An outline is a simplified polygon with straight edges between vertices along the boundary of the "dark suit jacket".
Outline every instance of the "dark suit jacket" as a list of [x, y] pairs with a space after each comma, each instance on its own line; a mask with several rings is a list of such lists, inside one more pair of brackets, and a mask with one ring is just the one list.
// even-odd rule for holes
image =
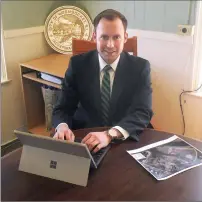
[[[102, 126], [101, 111], [100, 82], [100, 70], [98, 56], [98, 52], [95, 50], [87, 53], [74, 56], [71, 59], [63, 81], [61, 95], [53, 111], [53, 127], [57, 127], [58, 123], [65, 122], [73, 129], [80, 128], [98, 127]], [[110, 126], [119, 126], [126, 130], [132, 138], [138, 140], [138, 136], [149, 124], [153, 114], [152, 109], [152, 93], [150, 77], [150, 65], [148, 61], [139, 57], [132, 56], [126, 52], [122, 52], [120, 58], [115, 74], [111, 97], [110, 110]]]

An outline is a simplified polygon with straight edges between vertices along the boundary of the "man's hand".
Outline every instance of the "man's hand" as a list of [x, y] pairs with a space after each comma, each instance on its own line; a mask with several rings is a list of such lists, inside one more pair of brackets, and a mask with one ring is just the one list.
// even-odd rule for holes
[[67, 124], [62, 124], [57, 127], [57, 131], [53, 137], [53, 138], [58, 139], [66, 140], [69, 141], [74, 142], [75, 137], [73, 133], [69, 128]]
[[111, 138], [107, 135], [107, 131], [102, 131], [104, 132], [92, 132], [88, 134], [83, 138], [82, 143], [86, 144], [91, 152], [92, 149], [94, 149], [93, 152], [97, 152], [98, 151], [102, 148], [107, 146], [111, 141]]

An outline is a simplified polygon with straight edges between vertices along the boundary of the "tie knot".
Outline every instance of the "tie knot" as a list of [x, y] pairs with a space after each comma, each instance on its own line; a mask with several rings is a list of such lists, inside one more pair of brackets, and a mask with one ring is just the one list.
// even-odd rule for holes
[[110, 65], [106, 65], [104, 68], [104, 71], [107, 72], [112, 68]]

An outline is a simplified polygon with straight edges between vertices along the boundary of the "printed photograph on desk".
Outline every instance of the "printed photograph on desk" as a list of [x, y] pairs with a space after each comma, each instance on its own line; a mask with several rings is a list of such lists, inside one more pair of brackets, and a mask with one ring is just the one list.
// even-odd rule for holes
[[127, 152], [140, 164], [152, 175], [158, 180], [164, 180], [176, 175], [180, 173], [195, 167], [202, 165], [202, 152], [188, 143], [182, 139], [175, 135], [170, 138], [142, 147], [138, 149], [132, 150], [128, 150]]

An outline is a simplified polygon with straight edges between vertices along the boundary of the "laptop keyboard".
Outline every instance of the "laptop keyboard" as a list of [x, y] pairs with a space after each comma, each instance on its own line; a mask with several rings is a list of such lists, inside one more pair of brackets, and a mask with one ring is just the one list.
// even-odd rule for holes
[[[110, 148], [110, 145], [107, 145], [109, 146], [103, 148], [98, 151], [99, 152], [93, 153], [92, 151], [90, 152], [94, 160], [96, 165], [98, 166], [99, 165], [101, 161], [104, 157]], [[76, 142], [80, 143], [82, 139], [83, 138], [75, 137], [75, 142]], [[95, 167], [92, 165], [92, 161], [91, 163], [91, 167]]]
[[99, 152], [93, 153], [91, 151], [91, 154], [97, 166], [98, 166], [101, 161], [104, 157], [110, 148], [109, 144], [108, 146], [103, 148], [98, 151]]

